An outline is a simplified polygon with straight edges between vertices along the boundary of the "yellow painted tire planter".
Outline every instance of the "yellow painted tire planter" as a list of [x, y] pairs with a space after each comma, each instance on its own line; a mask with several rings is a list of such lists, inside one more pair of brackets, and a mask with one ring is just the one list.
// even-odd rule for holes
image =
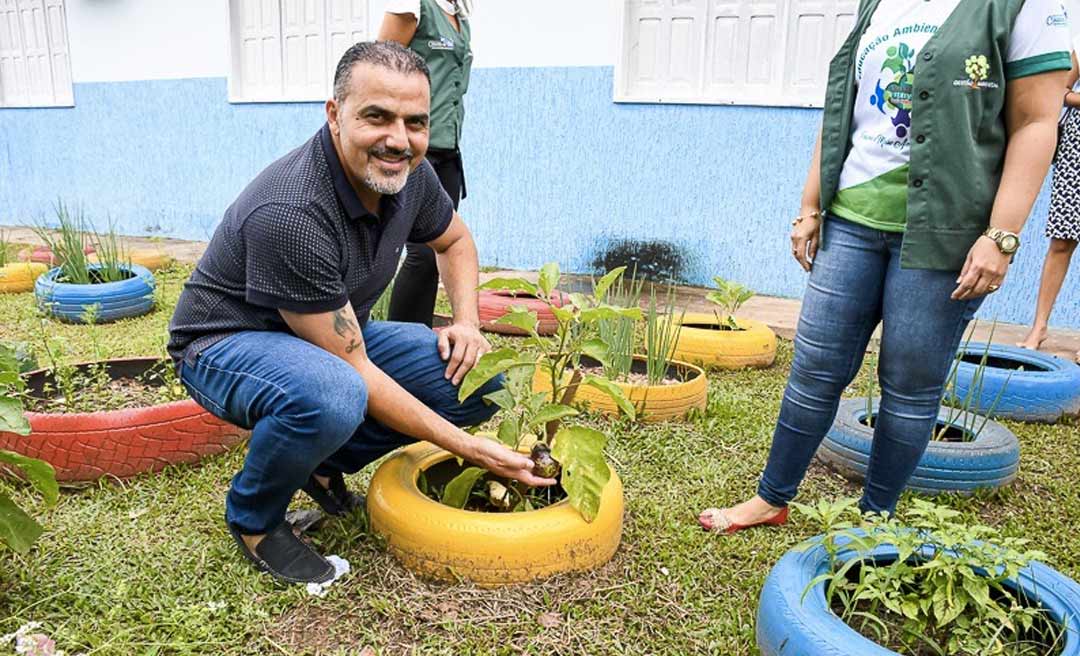
[[[704, 369], [690, 363], [674, 360], [669, 364], [685, 372], [691, 373], [692, 377], [683, 382], [667, 385], [633, 385], [616, 382], [626, 398], [634, 405], [639, 419], [647, 424], [671, 420], [683, 420], [692, 408], [706, 410], [708, 382]], [[590, 386], [580, 385], [573, 399], [574, 404], [579, 403], [593, 410], [612, 416], [622, 414], [608, 395]], [[534, 391], [550, 391], [550, 383], [539, 369], [534, 378]], [[644, 372], [644, 356], [635, 356], [635, 362]]]
[[738, 331], [688, 327], [694, 324], [719, 325], [716, 316], [710, 313], [687, 313], [681, 320], [682, 325], [674, 353], [675, 358], [703, 366], [727, 369], [764, 368], [771, 366], [775, 360], [777, 345], [777, 336], [764, 322], [746, 319], [738, 319], [738, 323], [747, 329]]
[[0, 293], [16, 293], [33, 291], [37, 277], [49, 270], [49, 266], [43, 263], [33, 262], [17, 262], [0, 267]]
[[[131, 264], [142, 266], [151, 271], [155, 271], [170, 265], [173, 263], [173, 258], [160, 250], [150, 249], [135, 249], [124, 253], [126, 258]], [[88, 261], [95, 263], [100, 262], [96, 253], [88, 256]]]
[[451, 508], [434, 501], [420, 491], [416, 483], [420, 472], [453, 457], [450, 453], [429, 443], [419, 442], [400, 450], [383, 463], [374, 474], [367, 496], [367, 508], [373, 530], [386, 538], [391, 553], [409, 570], [426, 577], [452, 582], [464, 579], [483, 587], [525, 583], [557, 574], [594, 569], [610, 560], [620, 544], [624, 503], [622, 483], [612, 467], [610, 479], [603, 491], [598, 516], [589, 524], [565, 500], [539, 510], [511, 513], [488, 513]]

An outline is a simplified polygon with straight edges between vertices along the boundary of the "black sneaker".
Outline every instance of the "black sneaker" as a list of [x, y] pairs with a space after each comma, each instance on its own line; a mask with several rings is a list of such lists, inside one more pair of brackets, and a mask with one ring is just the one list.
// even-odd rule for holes
[[316, 479], [314, 473], [310, 476], [307, 482], [301, 489], [319, 505], [328, 515], [337, 516], [343, 516], [364, 505], [366, 501], [364, 495], [351, 492], [347, 489], [342, 473], [335, 473], [329, 476], [329, 487], [325, 487]]
[[230, 532], [242, 554], [260, 570], [269, 574], [280, 581], [288, 583], [324, 583], [333, 579], [335, 572], [333, 565], [294, 533], [293, 528], [288, 522], [283, 522], [266, 534], [252, 552], [243, 540], [238, 529], [231, 524], [227, 524]]

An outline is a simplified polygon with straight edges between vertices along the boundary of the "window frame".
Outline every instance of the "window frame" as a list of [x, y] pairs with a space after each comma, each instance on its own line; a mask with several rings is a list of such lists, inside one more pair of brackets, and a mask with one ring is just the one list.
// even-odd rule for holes
[[[71, 65], [71, 52], [66, 0], [7, 0], [6, 4], [0, 6], [0, 12], [7, 13], [13, 11], [19, 32], [19, 48], [0, 52], [0, 109], [67, 108], [75, 106]], [[29, 61], [32, 55], [28, 54], [25, 22], [21, 19], [24, 6], [29, 4], [40, 6], [43, 22], [44, 56], [48, 62], [48, 74], [51, 99], [47, 100], [41, 95], [34, 95], [30, 85], [31, 67]], [[10, 58], [21, 58], [23, 80], [29, 93], [23, 96], [13, 96], [16, 100], [10, 99], [5, 90], [3, 60], [7, 58], [2, 53], [11, 52]], [[50, 14], [52, 8], [56, 8], [61, 25], [56, 27]], [[18, 74], [16, 61], [10, 69], [18, 80]], [[63, 71], [58, 70], [57, 59], [62, 60]], [[54, 37], [59, 37], [60, 44], [54, 43]]]

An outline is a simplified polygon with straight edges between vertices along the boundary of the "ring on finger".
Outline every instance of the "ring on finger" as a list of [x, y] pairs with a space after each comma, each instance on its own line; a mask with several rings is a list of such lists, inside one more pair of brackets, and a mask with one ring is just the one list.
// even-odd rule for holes
[[989, 285], [988, 286], [988, 292], [992, 293], [993, 292], [997, 291], [1000, 287], [1000, 285], [995, 284], [991, 284]]

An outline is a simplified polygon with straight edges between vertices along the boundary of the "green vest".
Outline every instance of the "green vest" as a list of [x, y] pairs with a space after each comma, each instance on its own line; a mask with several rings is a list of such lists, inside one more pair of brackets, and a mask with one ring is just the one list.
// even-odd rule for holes
[[416, 33], [408, 46], [425, 60], [430, 69], [432, 90], [429, 147], [444, 149], [458, 149], [464, 117], [464, 96], [467, 90], [473, 57], [470, 45], [471, 28], [467, 19], [458, 16], [460, 32], [454, 28], [449, 19], [434, 0], [421, 0], [421, 15]]
[[[1027, 70], [1006, 69], [1004, 63], [1013, 24], [1024, 0], [962, 0], [921, 52], [913, 91], [910, 158], [907, 193], [907, 221], [901, 253], [901, 267], [959, 271], [963, 266], [969, 249], [989, 225], [991, 211], [1001, 178], [1007, 136], [1004, 121], [1006, 79], [1061, 68], [1056, 56], [1027, 66]], [[850, 148], [852, 115], [856, 94], [854, 73], [858, 44], [880, 0], [862, 0], [855, 26], [830, 65], [823, 121], [821, 155], [821, 209], [830, 208], [837, 192], [841, 171]], [[989, 73], [973, 87], [964, 62], [973, 55], [984, 55], [989, 63]]]

